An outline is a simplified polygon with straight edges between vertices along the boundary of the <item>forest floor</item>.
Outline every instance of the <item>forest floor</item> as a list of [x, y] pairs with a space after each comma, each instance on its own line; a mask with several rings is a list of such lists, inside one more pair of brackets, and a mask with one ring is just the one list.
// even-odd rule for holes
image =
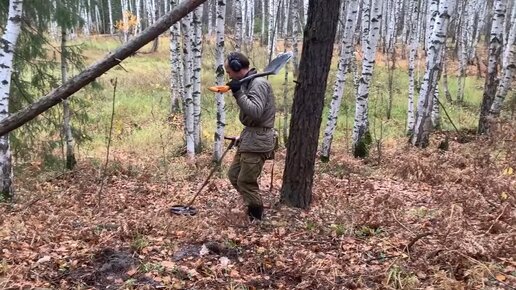
[[82, 161], [75, 170], [36, 182], [37, 168], [28, 168], [16, 201], [13, 205], [1, 205], [0, 248], [0, 289], [38, 288], [43, 289], [397, 289], [514, 289], [516, 285], [516, 174], [516, 125], [500, 124], [490, 138], [450, 133], [449, 150], [436, 149], [444, 134], [436, 134], [431, 146], [424, 150], [410, 148], [403, 143], [390, 145], [366, 160], [355, 160], [345, 152], [336, 152], [329, 163], [317, 162], [312, 206], [307, 210], [289, 208], [278, 203], [285, 150], [278, 153], [273, 176], [273, 190], [269, 190], [272, 163], [267, 163], [261, 181], [266, 208], [264, 220], [255, 224], [247, 221], [240, 196], [233, 190], [223, 174], [214, 177], [194, 204], [200, 212], [192, 217], [169, 215], [170, 205], [188, 202], [209, 172], [209, 153], [200, 157], [196, 168], [183, 175], [172, 166], [184, 162], [181, 156], [171, 162], [170, 178], [157, 177], [154, 164], [145, 158], [113, 152], [116, 163], [111, 163], [102, 192], [97, 163]]

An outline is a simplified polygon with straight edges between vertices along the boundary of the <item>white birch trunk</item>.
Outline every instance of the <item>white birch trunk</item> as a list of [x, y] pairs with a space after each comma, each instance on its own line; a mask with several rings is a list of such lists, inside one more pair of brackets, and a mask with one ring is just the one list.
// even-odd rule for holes
[[80, 6], [80, 11], [81, 17], [84, 22], [84, 24], [82, 27], [83, 34], [86, 36], [90, 36], [91, 18], [89, 15], [89, 11], [86, 6], [88, 6], [87, 3], [82, 3], [84, 4]]
[[444, 48], [450, 16], [456, 0], [445, 0], [440, 3], [438, 13], [429, 42], [429, 46], [427, 52], [426, 70], [422, 86], [420, 91], [418, 103], [418, 109], [416, 115], [416, 122], [414, 127], [414, 131], [410, 139], [411, 143], [415, 146], [422, 147], [426, 147], [429, 142], [429, 136], [432, 128], [431, 115], [433, 107], [433, 102], [435, 95], [435, 90], [441, 67], [442, 57], [442, 49]]
[[[14, 54], [18, 37], [21, 31], [22, 9], [23, 0], [10, 0], [7, 24], [4, 31], [0, 44], [0, 121], [9, 116], [9, 102], [11, 78]], [[12, 199], [13, 195], [13, 188], [12, 184], [13, 180], [12, 158], [8, 133], [0, 137], [0, 198], [4, 200]]]
[[242, 28], [242, 43], [245, 44], [247, 36], [248, 22], [249, 21], [247, 17], [247, 9], [248, 1], [246, 0], [240, 0], [241, 2], [241, 10]]
[[247, 14], [248, 14], [247, 18], [249, 19], [249, 23], [248, 30], [249, 30], [248, 37], [248, 42], [251, 47], [253, 44], [254, 35], [255, 15], [255, 11], [254, 0], [247, 0], [248, 2], [248, 9]]
[[[76, 161], [74, 151], [74, 142], [70, 118], [70, 109], [68, 99], [64, 99], [62, 103], [63, 107], [63, 130], [65, 143], [66, 161], [66, 168], [70, 170], [74, 168]], [[61, 40], [61, 75], [63, 85], [68, 79], [67, 49], [66, 47], [67, 41], [67, 35], [66, 28], [62, 27], [61, 29], [62, 33]]]
[[271, 60], [273, 56], [274, 58], [276, 46], [276, 33], [275, 29], [276, 29], [275, 25], [276, 19], [275, 21], [276, 15], [276, 8], [277, 1], [273, 0], [269, 0], [269, 8], [268, 13], [269, 11], [268, 32], [268, 49], [269, 57]]
[[135, 35], [140, 33], [142, 29], [141, 22], [141, 0], [136, 0], [135, 7], [136, 5], [136, 16], [138, 21], [136, 27], [135, 31]]
[[184, 67], [184, 86], [185, 90], [184, 95], [184, 104], [185, 126], [186, 152], [188, 161], [192, 162], [195, 158], [195, 144], [194, 121], [193, 89], [192, 78], [193, 62], [192, 39], [194, 35], [192, 27], [192, 23], [193, 13], [190, 13], [181, 20], [181, 30], [183, 37]]
[[365, 28], [364, 34], [366, 39], [362, 44], [362, 48], [364, 57], [362, 64], [362, 75], [359, 84], [356, 100], [355, 116], [352, 140], [352, 145], [353, 155], [356, 157], [363, 157], [367, 156], [367, 150], [368, 144], [367, 140], [369, 135], [368, 120], [368, 99], [370, 82], [373, 74], [376, 53], [376, 49], [380, 32], [382, 0], [375, 0], [371, 13], [371, 8], [364, 5], [364, 17], [363, 19]]
[[460, 37], [459, 44], [459, 72], [458, 81], [457, 100], [461, 103], [464, 99], [465, 79], [466, 77], [467, 67], [469, 59], [469, 55], [473, 41], [473, 28], [475, 17], [475, 1], [472, 0], [466, 4], [465, 11], [465, 15], [462, 16], [464, 23], [460, 29], [461, 32], [459, 36]]
[[234, 0], [234, 4], [235, 22], [235, 36], [234, 34], [235, 40], [235, 50], [237, 51], [241, 51], [243, 30], [242, 23], [242, 0]]
[[292, 59], [293, 67], [293, 78], [297, 78], [299, 71], [299, 43], [298, 38], [300, 25], [299, 22], [299, 13], [298, 0], [292, 0], [291, 6], [292, 12], [293, 10], [292, 19], [292, 36], [293, 34], [292, 41], [293, 55]]
[[152, 25], [154, 21], [154, 17], [153, 2], [152, 0], [146, 0], [145, 3], [145, 8], [147, 15], [147, 27], [151, 26]]
[[124, 42], [125, 43], [129, 40], [128, 33], [129, 32], [128, 29], [128, 5], [127, 0], [121, 0], [122, 14], [123, 27], [122, 30]]
[[[217, 0], [216, 21], [216, 85], [225, 85], [224, 74], [224, 63], [225, 59], [224, 54], [224, 40], [225, 26], [226, 4], [226, 0]], [[217, 92], [216, 97], [217, 117], [216, 130], [214, 138], [214, 154], [213, 156], [215, 161], [219, 161], [221, 158], [223, 150], [226, 119], [224, 94]]]
[[97, 4], [95, 4], [95, 17], [96, 33], [100, 34], [103, 30], [101, 29], [103, 22], [102, 24], [99, 8]]
[[509, 36], [508, 37], [503, 57], [503, 75], [501, 79], [497, 89], [495, 98], [491, 107], [490, 112], [493, 116], [498, 116], [500, 113], [504, 99], [505, 99], [510, 88], [514, 77], [516, 74], [516, 4], [513, 4]]
[[212, 0], [208, 0], [210, 1], [205, 2], [205, 8], [207, 11], [207, 28], [208, 36], [210, 36], [210, 38], [213, 34], [213, 27], [212, 23], [213, 19], [213, 7], [214, 5]]
[[350, 0], [348, 3], [347, 14], [344, 22], [345, 24], [342, 41], [341, 42], [341, 50], [336, 79], [334, 86], [332, 99], [330, 104], [330, 108], [321, 150], [321, 160], [329, 160], [332, 141], [334, 132], [336, 128], [339, 111], [345, 86], [346, 76], [351, 58], [354, 52], [354, 44], [353, 37], [356, 26], [359, 4], [359, 0]]
[[[181, 111], [182, 103], [182, 98], [184, 93], [183, 82], [183, 75], [184, 67], [182, 59], [181, 46], [180, 22], [176, 22], [170, 29], [170, 46], [171, 68], [171, 78], [170, 82], [171, 96], [171, 103], [170, 114], [172, 115]], [[171, 6], [175, 6], [177, 4], [176, 1], [172, 1]]]
[[108, 0], [108, 4], [109, 22], [109, 27], [110, 35], [113, 35], [114, 31], [114, 26], [112, 10], [112, 0]]
[[309, 2], [309, 0], [302, 0], [303, 2], [304, 7], [303, 12], [304, 10], [304, 17], [303, 22], [306, 26], [308, 12]]
[[[427, 28], [425, 34], [426, 35], [425, 40], [425, 50], [427, 50], [427, 52], [431, 44], [429, 43], [431, 40], [432, 35], [434, 26], [439, 12], [438, 7], [439, 9], [439, 0], [429, 0], [428, 6], [427, 23]], [[447, 0], [442, 0], [445, 1]]]
[[260, 33], [261, 31], [260, 40], [260, 44], [262, 45], [264, 44], [265, 30], [266, 12], [266, 7], [265, 2], [268, 0], [259, 0], [261, 4], [261, 28]]
[[503, 45], [503, 37], [504, 33], [503, 29], [505, 16], [505, 5], [504, 0], [495, 0], [493, 7], [493, 18], [489, 46], [489, 52], [488, 65], [482, 103], [480, 110], [480, 115], [478, 129], [478, 133], [481, 134], [487, 133], [489, 128], [488, 119], [489, 112], [494, 101], [498, 84], [498, 59], [501, 53]]
[[476, 28], [472, 30], [472, 41], [468, 50], [468, 62], [472, 62], [476, 56], [476, 51], [477, 45], [482, 34], [482, 31], [485, 30], [486, 19], [488, 18], [487, 11], [487, 5], [488, 1], [480, 0], [475, 0], [473, 6], [474, 4], [474, 28]]
[[431, 117], [432, 125], [433, 129], [440, 129], [441, 121], [439, 103], [439, 86], [437, 83], [434, 93], [432, 110]]
[[289, 1], [283, 0], [281, 0], [281, 2], [283, 6], [283, 19], [282, 32], [282, 36], [285, 37], [288, 33], [287, 29], [288, 29], [289, 15]]
[[202, 140], [201, 139], [201, 72], [202, 50], [202, 6], [200, 6], [194, 10], [193, 17], [193, 24], [194, 36], [192, 39], [193, 61], [193, 65], [192, 84], [193, 91], [192, 95], [193, 99], [194, 119], [194, 131], [195, 149], [196, 153], [200, 153]]
[[409, 81], [408, 96], [407, 119], [407, 126], [406, 130], [408, 135], [412, 134], [415, 122], [414, 104], [415, 82], [415, 70], [416, 58], [419, 45], [418, 30], [419, 32], [419, 21], [418, 21], [420, 13], [420, 6], [418, 6], [418, 3], [412, 3], [411, 19], [410, 23], [409, 40], [408, 70]]

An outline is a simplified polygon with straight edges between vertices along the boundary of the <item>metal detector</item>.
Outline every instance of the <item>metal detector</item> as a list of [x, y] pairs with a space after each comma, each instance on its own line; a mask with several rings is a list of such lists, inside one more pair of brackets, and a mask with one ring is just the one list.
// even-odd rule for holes
[[171, 214], [187, 216], [193, 216], [197, 214], [198, 210], [194, 207], [192, 205], [200, 193], [207, 184], [214, 173], [217, 169], [219, 164], [221, 163], [227, 152], [235, 146], [237, 139], [236, 137], [225, 137], [223, 138], [230, 141], [228, 146], [223, 153], [219, 160], [217, 165], [213, 167], [208, 176], [201, 186], [192, 199], [188, 204], [184, 205], [179, 204], [177, 205], [173, 205], [170, 209]]

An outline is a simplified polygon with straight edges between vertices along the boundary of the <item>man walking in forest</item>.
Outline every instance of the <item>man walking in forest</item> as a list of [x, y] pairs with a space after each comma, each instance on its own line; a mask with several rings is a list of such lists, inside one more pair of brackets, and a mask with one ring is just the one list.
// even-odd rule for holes
[[275, 116], [275, 101], [271, 85], [268, 80], [262, 77], [258, 77], [242, 83], [239, 81], [243, 78], [258, 73], [254, 68], [249, 68], [250, 62], [246, 56], [238, 52], [231, 52], [223, 65], [231, 80], [228, 84], [240, 109], [239, 119], [245, 127], [238, 140], [238, 150], [228, 172], [228, 176], [231, 183], [242, 196], [247, 207], [247, 213], [251, 221], [262, 219], [263, 211], [263, 203], [259, 193], [258, 177], [261, 173], [265, 160], [272, 158], [276, 142], [274, 126]]

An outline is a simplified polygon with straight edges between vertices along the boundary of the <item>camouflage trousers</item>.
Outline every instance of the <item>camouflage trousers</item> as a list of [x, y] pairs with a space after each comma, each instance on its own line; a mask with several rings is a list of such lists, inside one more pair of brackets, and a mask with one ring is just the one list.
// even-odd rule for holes
[[269, 158], [270, 153], [259, 153], [237, 152], [228, 171], [228, 177], [231, 183], [234, 187], [242, 196], [246, 205], [249, 206], [263, 206], [263, 204], [259, 191], [258, 179], [263, 168], [265, 160]]

